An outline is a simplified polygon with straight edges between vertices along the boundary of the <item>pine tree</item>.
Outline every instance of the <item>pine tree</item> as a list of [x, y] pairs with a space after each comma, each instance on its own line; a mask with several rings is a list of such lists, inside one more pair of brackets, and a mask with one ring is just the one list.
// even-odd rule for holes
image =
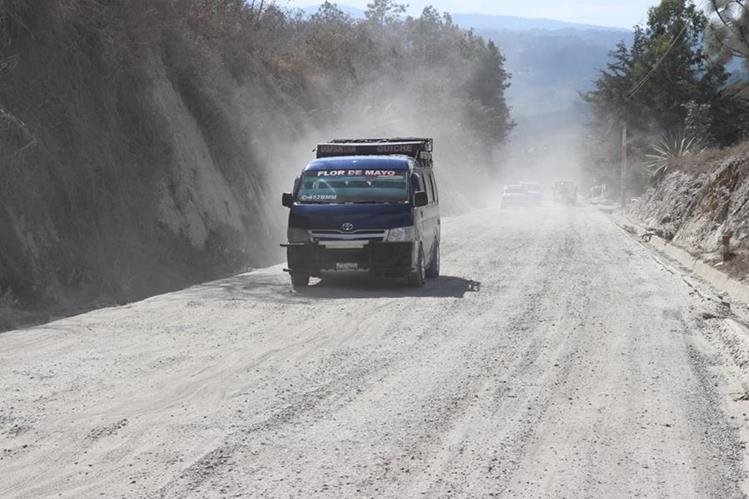
[[690, 0], [663, 0], [660, 5], [650, 8], [647, 25], [643, 28], [636, 28], [632, 48], [621, 43], [612, 54], [612, 61], [595, 82], [595, 89], [583, 97], [590, 104], [593, 112], [595, 133], [618, 144], [621, 127], [626, 125], [630, 130], [634, 152], [647, 148], [653, 137], [685, 133], [689, 105], [700, 107], [704, 124], [693, 123], [696, 118], [692, 117], [691, 130], [705, 130], [703, 137], [697, 137], [701, 143], [725, 144], [735, 140], [739, 125], [726, 116], [726, 109], [740, 104], [724, 92], [728, 76], [724, 64], [709, 57], [703, 44], [708, 21], [704, 13]]
[[707, 43], [711, 53], [720, 57], [723, 61], [727, 61], [734, 57], [742, 59], [749, 70], [749, 5], [743, 0], [708, 0], [708, 4], [713, 15], [708, 31]]

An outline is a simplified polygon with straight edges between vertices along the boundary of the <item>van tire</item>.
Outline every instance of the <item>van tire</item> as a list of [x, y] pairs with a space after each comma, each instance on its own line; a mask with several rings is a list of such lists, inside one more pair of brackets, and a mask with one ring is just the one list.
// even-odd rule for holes
[[425, 284], [425, 277], [424, 260], [423, 249], [419, 248], [419, 252], [416, 267], [416, 269], [408, 275], [407, 282], [409, 287], [416, 288], [422, 288]]
[[431, 262], [429, 266], [425, 271], [425, 275], [427, 279], [435, 279], [439, 277], [440, 273], [440, 246], [438, 242], [433, 251]]
[[290, 274], [292, 285], [295, 288], [303, 288], [309, 285], [310, 276], [302, 274]]

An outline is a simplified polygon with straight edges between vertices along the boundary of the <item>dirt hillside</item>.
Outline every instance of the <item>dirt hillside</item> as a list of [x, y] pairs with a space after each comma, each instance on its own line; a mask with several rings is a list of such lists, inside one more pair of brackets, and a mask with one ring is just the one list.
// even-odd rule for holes
[[185, 22], [166, 24], [168, 9], [130, 7], [137, 2], [100, 7], [97, 2], [47, 2], [32, 6], [10, 2], [3, 18], [4, 54], [0, 72], [0, 307], [27, 304], [64, 310], [101, 303], [122, 302], [278, 260], [283, 214], [277, 199], [285, 169], [294, 164], [293, 147], [286, 147], [286, 163], [268, 161], [282, 144], [293, 144], [309, 123], [300, 93], [295, 101], [287, 87], [302, 84], [260, 59], [255, 66], [234, 67], [211, 47], [214, 41], [198, 37]]
[[[687, 158], [673, 165], [672, 170], [652, 189], [630, 207], [630, 214], [689, 252], [725, 267], [738, 277], [746, 279], [749, 271], [749, 143], [744, 143], [736, 147], [721, 151], [710, 151]], [[720, 264], [722, 236], [731, 233], [731, 250], [735, 255], [729, 264]]]

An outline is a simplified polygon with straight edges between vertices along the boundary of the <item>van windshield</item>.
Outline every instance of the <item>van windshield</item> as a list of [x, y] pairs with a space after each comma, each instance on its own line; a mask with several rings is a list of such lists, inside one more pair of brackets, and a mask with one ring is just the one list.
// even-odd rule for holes
[[326, 170], [307, 172], [303, 174], [297, 195], [297, 201], [304, 204], [374, 203], [406, 203], [409, 198], [407, 171], [389, 170]]

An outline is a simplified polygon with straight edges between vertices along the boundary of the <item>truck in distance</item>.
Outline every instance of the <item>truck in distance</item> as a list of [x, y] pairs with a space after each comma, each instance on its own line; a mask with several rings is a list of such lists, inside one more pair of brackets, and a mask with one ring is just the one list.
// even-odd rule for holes
[[283, 195], [282, 202], [289, 210], [287, 256], [289, 274], [294, 287], [307, 287], [311, 278], [337, 274], [359, 273], [377, 277], [404, 278], [411, 287], [422, 287], [426, 279], [439, 277], [441, 228], [439, 209], [439, 195], [433, 169], [433, 140], [426, 138], [392, 138], [388, 139], [339, 139], [318, 145], [316, 157], [303, 170], [295, 182], [293, 191]]
[[553, 186], [554, 200], [558, 203], [572, 206], [576, 205], [578, 192], [577, 185], [571, 181], [561, 180], [555, 182]]

